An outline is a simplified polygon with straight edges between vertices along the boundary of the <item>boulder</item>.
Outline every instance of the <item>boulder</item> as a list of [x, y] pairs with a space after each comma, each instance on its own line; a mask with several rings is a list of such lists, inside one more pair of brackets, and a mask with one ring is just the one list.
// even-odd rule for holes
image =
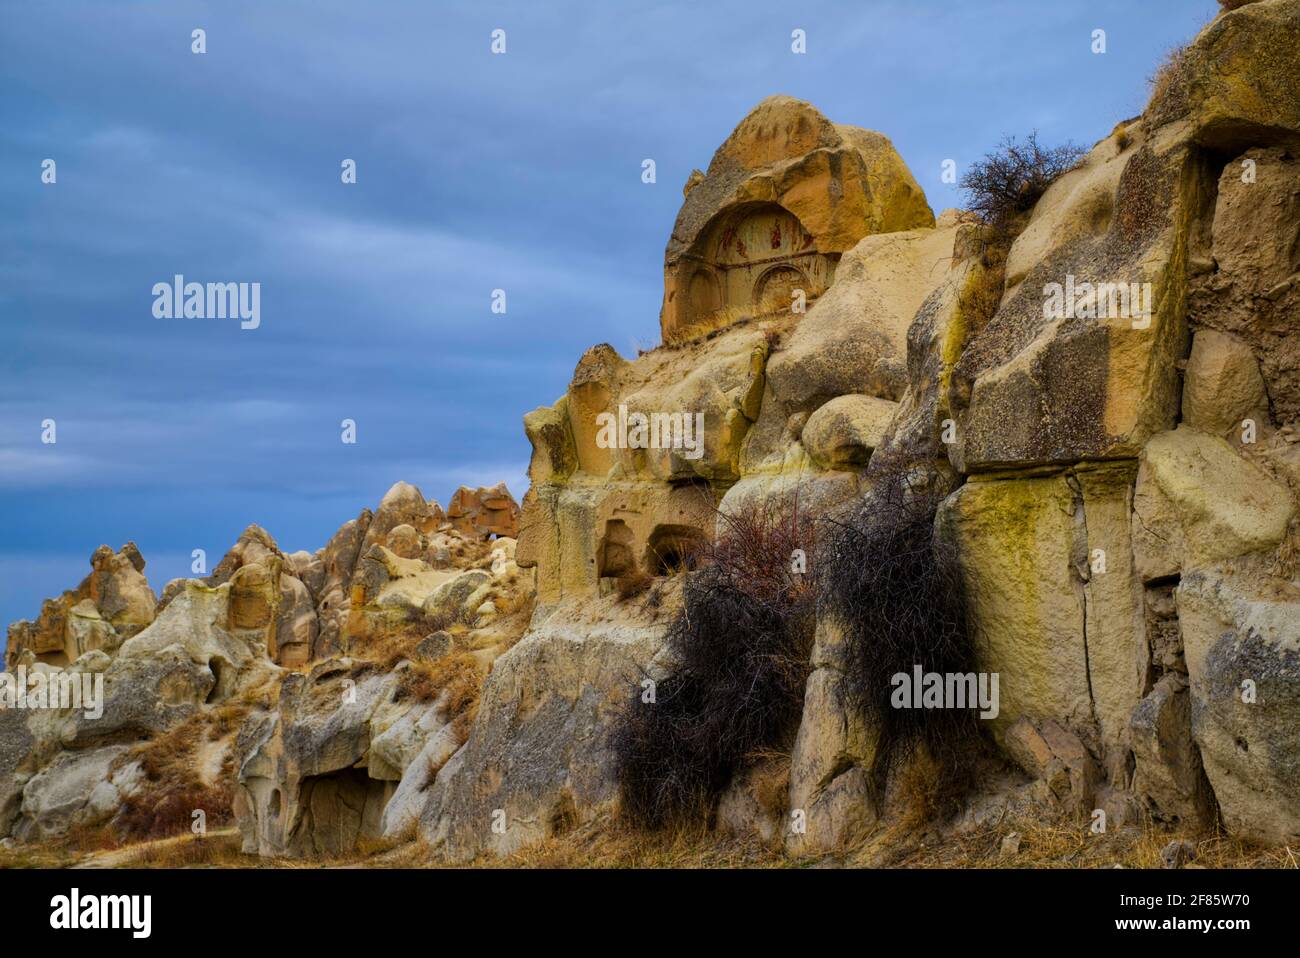
[[1191, 242], [1191, 222], [1213, 191], [1209, 175], [1185, 140], [1145, 140], [1139, 130], [1122, 149], [1120, 131], [1097, 144], [1077, 167], [1056, 179], [1034, 208], [1028, 226], [1013, 244], [1006, 264], [1008, 286], [992, 319], [970, 334], [947, 386], [956, 439], [947, 449], [955, 469], [967, 473], [1135, 456], [1150, 435], [1174, 427], [1179, 401], [1177, 362], [1186, 350], [1187, 245]]
[[1222, 438], [1231, 431], [1240, 436], [1244, 420], [1251, 418], [1259, 426], [1269, 424], [1268, 398], [1258, 364], [1249, 347], [1238, 337], [1205, 328], [1195, 333], [1185, 375], [1182, 403], [1183, 422], [1192, 428]]
[[1276, 547], [1286, 534], [1295, 509], [1288, 487], [1239, 455], [1225, 440], [1182, 426], [1153, 438], [1142, 452], [1134, 501], [1133, 538], [1135, 563], [1144, 582], [1179, 573], [1180, 569], [1209, 565], [1220, 560]]
[[1144, 124], [1155, 130], [1181, 123], [1199, 145], [1223, 151], [1269, 141], [1284, 131], [1300, 131], [1300, 18], [1293, 0], [1277, 0], [1267, 3], [1232, 3], [1235, 8], [1209, 23], [1183, 53], [1156, 92], [1144, 115]]
[[958, 226], [865, 237], [844, 255], [837, 267], [836, 281], [799, 322], [785, 346], [773, 354], [767, 371], [780, 412], [786, 416], [798, 411], [809, 412], [836, 396], [859, 393], [890, 399], [899, 399], [899, 372], [881, 361], [903, 358], [908, 328], [927, 297], [947, 279]]
[[611, 613], [615, 599], [596, 602], [560, 604], [494, 664], [466, 743], [438, 772], [420, 817], [420, 835], [451, 860], [465, 861], [485, 852], [505, 855], [617, 808], [618, 788], [609, 736], [616, 713], [633, 697], [661, 645], [659, 630]]
[[90, 827], [104, 822], [116, 809], [104, 807], [102, 803], [89, 804], [96, 787], [109, 780], [113, 762], [128, 749], [124, 746], [110, 746], [102, 748], [60, 753], [53, 761], [34, 775], [23, 788], [20, 816], [13, 828], [14, 836], [21, 841], [38, 841], [63, 834], [73, 827]]
[[491, 583], [492, 579], [490, 574], [482, 570], [475, 569], [462, 572], [442, 583], [423, 603], [424, 614], [430, 618], [446, 618], [451, 620], [461, 616], [466, 616], [474, 610], [470, 602], [482, 587]]
[[1173, 672], [1163, 675], [1134, 711], [1130, 724], [1135, 761], [1133, 790], [1141, 797], [1154, 818], [1165, 823], [1195, 827], [1207, 827], [1213, 824], [1215, 811], [1214, 799], [1203, 770], [1200, 756], [1191, 735], [1191, 700], [1186, 676]]
[[1294, 720], [1300, 709], [1300, 617], [1296, 613], [1300, 590], [1293, 582], [1269, 576], [1263, 560], [1240, 561], [1183, 574], [1176, 593], [1190, 686], [1192, 732], [1225, 824], [1230, 833], [1267, 842], [1292, 843], [1300, 839], [1300, 726]]
[[873, 451], [881, 442], [898, 407], [898, 403], [865, 395], [845, 395], [831, 400], [812, 413], [802, 431], [802, 440], [807, 451], [817, 465], [824, 469], [851, 469], [864, 467]]

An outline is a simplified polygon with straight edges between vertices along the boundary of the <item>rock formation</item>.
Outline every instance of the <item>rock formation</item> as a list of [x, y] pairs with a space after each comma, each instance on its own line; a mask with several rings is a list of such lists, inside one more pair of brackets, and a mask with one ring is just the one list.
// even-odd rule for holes
[[466, 536], [518, 538], [519, 507], [503, 482], [493, 487], [473, 489], [462, 486], [455, 491], [448, 507], [446, 517], [454, 529]]
[[[936, 529], [958, 552], [980, 668], [1002, 675], [1002, 709], [985, 730], [1034, 796], [1080, 815], [1102, 808], [1113, 821], [1222, 822], [1235, 834], [1271, 842], [1300, 837], [1300, 745], [1292, 723], [1300, 681], [1295, 649], [1296, 391], [1289, 364], [1296, 271], [1300, 2], [1277, 0], [1224, 13], [1195, 40], [1142, 118], [1122, 124], [1047, 190], [1009, 251], [1000, 301], [990, 317], [972, 314], [969, 290], [984, 278], [978, 224], [954, 210], [933, 221], [920, 190], [882, 136], [836, 126], [791, 98], [765, 100], [737, 127], [703, 175], [693, 174], [665, 256], [664, 345], [630, 362], [602, 344], [582, 356], [566, 395], [524, 419], [533, 454], [519, 540], [519, 563], [537, 569], [538, 606], [529, 634], [495, 666], [466, 746], [438, 772], [420, 823], [424, 837], [452, 857], [509, 851], [619, 809], [608, 739], [612, 717], [643, 678], [662, 679], [662, 625], [640, 621], [613, 594], [629, 575], [671, 576], [690, 566], [693, 544], [714, 535], [716, 519], [786, 496], [820, 517], [871, 494], [886, 462], [944, 496]], [[805, 811], [808, 830], [784, 838], [794, 854], [833, 849], [891, 810], [873, 805], [862, 770], [871, 760], [871, 733], [836, 695], [843, 665], [835, 628], [820, 622], [800, 729], [790, 760], [787, 807]], [[699, 445], [634, 441], [638, 415], [703, 413]], [[726, 827], [783, 835], [739, 777], [718, 807]], [[1120, 316], [1095, 308], [1098, 283], [1150, 289], [1149, 312]], [[1053, 284], [1094, 290], [1093, 306], [1057, 320], [1043, 309]], [[760, 304], [767, 282], [783, 295]]]
[[[207, 579], [171, 582], [155, 604], [134, 546], [95, 552], [91, 577], [10, 631], [9, 667], [105, 677], [104, 716], [92, 721], [76, 710], [0, 713], [0, 833], [28, 840], [124, 819], [149, 791], [147, 743], [225, 716], [200, 745], [229, 788], [245, 851], [268, 856], [342, 856], [368, 838], [422, 838], [442, 862], [512, 852], [586, 824], [622, 827], [615, 725], [626, 704], [671, 676], [664, 629], [704, 551], [730, 520], [780, 505], [829, 524], [863, 513], [889, 523], [888, 498], [900, 490], [934, 500], [933, 538], [955, 557], [969, 639], [981, 672], [1000, 676], [999, 706], [981, 721], [977, 791], [951, 829], [1024, 803], [1075, 819], [1210, 828], [1264, 843], [1300, 842], [1300, 332], [1300, 0], [1231, 4], [1161, 73], [1146, 113], [1119, 126], [1048, 187], [994, 261], [988, 224], [954, 209], [935, 218], [914, 178], [883, 135], [837, 124], [789, 96], [764, 99], [690, 180], [666, 249], [661, 346], [629, 361], [603, 343], [582, 354], [565, 395], [525, 416], [530, 484], [520, 511], [504, 487], [458, 490], [445, 511], [402, 482], [314, 553], [284, 554], [264, 530], [251, 525]], [[849, 693], [853, 636], [819, 605], [798, 725], [785, 752], [746, 760], [716, 798], [711, 823], [799, 857], [842, 850], [874, 825], [905, 822], [905, 796], [872, 783], [880, 736]]]
[[[87, 698], [0, 709], [0, 835], [25, 841], [54, 839], [73, 829], [108, 827], [126, 836], [187, 828], [192, 809], [205, 808], [219, 821], [233, 813], [246, 832], [248, 851], [287, 855], [339, 853], [365, 834], [379, 834], [385, 806], [418, 756], [422, 771], [438, 767], [463, 742], [464, 715], [496, 654], [517, 638], [527, 617], [532, 581], [514, 562], [514, 540], [505, 537], [485, 544], [477, 530], [465, 537], [413, 485], [397, 483], [374, 510], [348, 522], [317, 553], [284, 554], [264, 528], [249, 525], [207, 578], [171, 581], [157, 600], [142, 574], [145, 561], [132, 543], [116, 553], [103, 546], [91, 557], [93, 572], [77, 589], [45, 603], [40, 620], [13, 624], [6, 659], [10, 686], [30, 673], [51, 687], [87, 676], [103, 682], [98, 709]], [[512, 500], [502, 484], [487, 498]], [[346, 681], [349, 692], [330, 697]]]

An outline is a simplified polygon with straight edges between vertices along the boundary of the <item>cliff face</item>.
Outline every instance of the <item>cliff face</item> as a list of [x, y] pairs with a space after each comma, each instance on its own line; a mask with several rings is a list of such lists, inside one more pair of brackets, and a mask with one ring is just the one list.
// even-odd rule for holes
[[[266, 532], [252, 525], [207, 579], [172, 582], [155, 600], [135, 546], [95, 552], [89, 579], [10, 630], [9, 667], [105, 678], [104, 716], [91, 720], [78, 710], [0, 711], [0, 834], [30, 840], [103, 824], [149, 831], [140, 808], [165, 798], [181, 810], [233, 808], [247, 852], [271, 856], [343, 855], [365, 838], [421, 838], [448, 861], [511, 852], [621, 811], [616, 726], [626, 706], [676, 667], [664, 636], [698, 556], [735, 518], [792, 508], [829, 526], [863, 516], [887, 530], [899, 484], [936, 502], [932, 535], [956, 560], [971, 648], [981, 673], [999, 677], [999, 706], [979, 724], [992, 752], [957, 827], [1022, 804], [1117, 825], [1150, 819], [1276, 843], [1300, 841], [1300, 580], [1297, 570], [1300, 437], [1300, 0], [1264, 0], [1223, 13], [1164, 71], [1145, 115], [1119, 125], [1039, 199], [999, 265], [990, 261], [986, 227], [960, 210], [935, 214], [885, 136], [832, 123], [810, 105], [784, 96], [763, 100], [691, 179], [666, 248], [661, 346], [629, 361], [605, 344], [585, 352], [563, 397], [525, 416], [531, 483], [520, 511], [503, 488], [458, 491], [446, 513], [402, 482], [314, 553], [283, 554]], [[881, 735], [846, 691], [856, 632], [819, 604], [797, 731], [785, 753], [747, 758], [715, 800], [710, 822], [800, 855], [839, 850], [873, 825], [903, 820], [902, 797], [871, 785]], [[801, 562], [831, 564], [845, 558], [813, 549]]]
[[[984, 728], [1034, 800], [1123, 821], [1222, 822], [1235, 834], [1276, 842], [1300, 836], [1300, 744], [1293, 721], [1300, 691], [1300, 587], [1294, 563], [1297, 486], [1294, 318], [1297, 291], [1300, 2], [1272, 0], [1221, 14], [1165, 75], [1145, 116], [1121, 125], [1048, 189], [1010, 249], [997, 310], [975, 323], [968, 294], [985, 270], [977, 225], [953, 210], [932, 223], [919, 189], [882, 136], [830, 124], [810, 106], [782, 97], [762, 102], [721, 147], [705, 175], [693, 174], [665, 256], [664, 345], [630, 362], [601, 345], [582, 356], [567, 394], [524, 420], [533, 451], [518, 561], [537, 570], [538, 606], [528, 636], [496, 665], [467, 745], [438, 775], [421, 819], [423, 836], [454, 856], [508, 851], [617, 809], [619, 800], [610, 724], [643, 679], [665, 677], [662, 623], [618, 594], [628, 577], [671, 573], [720, 520], [784, 498], [823, 518], [866, 504], [898, 469], [943, 497], [935, 529], [957, 551], [979, 668], [1001, 675], [1001, 710]], [[820, 622], [783, 807], [803, 812], [807, 830], [795, 832], [756, 801], [745, 769], [718, 803], [718, 826], [782, 837], [793, 852], [829, 849], [894, 810], [869, 796], [872, 730], [842, 704], [842, 635]], [[703, 413], [699, 455], [635, 435], [638, 414]], [[1090, 303], [1059, 317], [1044, 307], [1056, 287]], [[1129, 312], [1108, 308], [1119, 286], [1139, 292]], [[616, 442], [599, 430], [623, 410]], [[658, 611], [672, 609], [674, 590], [665, 587]]]

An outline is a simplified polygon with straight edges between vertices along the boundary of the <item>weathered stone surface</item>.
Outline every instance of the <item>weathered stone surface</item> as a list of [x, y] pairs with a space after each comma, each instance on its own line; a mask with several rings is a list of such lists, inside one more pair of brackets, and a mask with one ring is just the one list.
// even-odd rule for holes
[[715, 527], [715, 500], [709, 488], [644, 481], [547, 483], [530, 491], [517, 553], [518, 564], [524, 568], [537, 567], [537, 599], [546, 605], [566, 597], [593, 596], [598, 593], [600, 579], [627, 574], [639, 569], [651, 574], [661, 573], [679, 563]]
[[1239, 149], [1261, 142], [1269, 143], [1300, 130], [1300, 18], [1293, 0], [1278, 0], [1274, 2], [1244, 4], [1209, 23], [1193, 42], [1145, 112], [1144, 123], [1153, 129], [1183, 121], [1190, 127], [1190, 136], [1200, 145], [1220, 150]]
[[1185, 375], [1182, 403], [1183, 421], [1192, 428], [1223, 438], [1230, 430], [1240, 435], [1244, 420], [1251, 418], [1258, 426], [1269, 423], [1268, 399], [1258, 364], [1249, 347], [1237, 337], [1205, 328], [1195, 333]]
[[235, 808], [246, 853], [289, 856], [338, 855], [351, 851], [360, 837], [380, 835], [380, 816], [395, 787], [391, 781], [371, 778], [367, 768], [372, 738], [372, 719], [394, 700], [399, 675], [359, 672], [349, 660], [329, 660], [314, 667], [309, 674], [290, 674], [282, 684], [277, 712], [252, 717], [240, 731], [238, 749], [240, 787]]
[[529, 470], [529, 477], [533, 483], [565, 479], [578, 468], [578, 459], [570, 424], [567, 395], [550, 407], [541, 407], [526, 415], [524, 419], [525, 432], [532, 448]]
[[0, 835], [8, 835], [20, 811], [23, 787], [36, 769], [36, 757], [33, 753], [35, 739], [27, 723], [28, 716], [26, 712], [15, 709], [2, 709], [0, 713]]
[[1022, 716], [1008, 727], [1002, 740], [1005, 751], [1028, 774], [1037, 781], [1044, 792], [1043, 797], [1060, 803], [1077, 813], [1091, 811], [1103, 775], [1091, 753], [1074, 733], [1051, 719], [1037, 722]]
[[444, 725], [429, 734], [420, 751], [405, 768], [389, 802], [385, 807], [381, 819], [380, 828], [385, 837], [402, 836], [415, 829], [429, 796], [428, 791], [442, 767], [456, 754], [461, 744], [452, 725]]
[[469, 602], [479, 589], [491, 581], [492, 575], [482, 570], [468, 570], [458, 574], [441, 585], [424, 601], [423, 608], [425, 614], [431, 617], [441, 616], [454, 617], [466, 614], [473, 611], [469, 606]]
[[1133, 789], [1142, 797], [1153, 817], [1164, 822], [1194, 826], [1207, 826], [1213, 823], [1214, 807], [1212, 795], [1202, 767], [1200, 756], [1191, 736], [1191, 701], [1186, 677], [1177, 673], [1166, 673], [1134, 711], [1130, 727], [1135, 760]]
[[1266, 841], [1294, 843], [1300, 836], [1300, 723], [1300, 616], [1296, 615], [1300, 586], [1268, 575], [1263, 563], [1238, 560], [1229, 565], [1185, 573], [1176, 592], [1190, 685], [1192, 731], [1228, 831]]
[[798, 411], [809, 412], [836, 396], [855, 393], [899, 399], [898, 376], [880, 361], [903, 357], [909, 325], [928, 296], [948, 279], [957, 227], [934, 230], [918, 230], [867, 237], [845, 254], [838, 267], [836, 282], [802, 319], [783, 348], [774, 353], [767, 367], [776, 402], [772, 410], [786, 417]]
[[279, 671], [270, 660], [259, 630], [230, 628], [231, 583], [212, 589], [192, 580], [151, 626], [124, 644], [104, 671], [105, 697], [102, 717], [90, 718], [74, 710], [65, 721], [62, 739], [71, 747], [81, 747], [98, 739], [127, 734], [146, 735], [166, 730], [204, 706], [248, 695], [272, 682]]
[[322, 552], [321, 560], [325, 570], [324, 583], [316, 594], [319, 631], [313, 651], [313, 659], [321, 659], [343, 652], [346, 636], [346, 626], [350, 603], [351, 577], [361, 554], [360, 550], [373, 517], [369, 510], [364, 510], [357, 519], [346, 522], [333, 536]]
[[1057, 476], [967, 483], [943, 503], [939, 519], [940, 534], [956, 545], [967, 591], [968, 617], [982, 670], [1000, 673], [1000, 715], [989, 723], [998, 738], [1022, 716], [1038, 724], [1051, 719], [1071, 729], [1101, 758], [1108, 773], [1118, 777], [1128, 760], [1128, 718], [1142, 696], [1148, 656], [1141, 590], [1131, 567], [1127, 520], [1131, 499], [1132, 465], [1119, 464]]
[[874, 758], [874, 738], [859, 715], [842, 699], [844, 640], [842, 632], [830, 622], [819, 622], [812, 658], [813, 669], [806, 684], [802, 719], [792, 752], [789, 789], [790, 812], [803, 811], [803, 832], [787, 828], [784, 845], [792, 854], [813, 854], [837, 851], [875, 822], [877, 811], [870, 797], [865, 769]]
[[[1189, 299], [1189, 316], [1196, 326], [1233, 335], [1248, 347], [1259, 366], [1275, 418], [1281, 423], [1292, 422], [1300, 415], [1300, 334], [1293, 319], [1300, 307], [1300, 265], [1294, 253], [1300, 240], [1300, 156], [1293, 141], [1290, 146], [1254, 147], [1226, 163], [1219, 178], [1204, 272], [1193, 279]], [[1222, 419], [1254, 398], [1254, 377], [1245, 369], [1235, 391], [1224, 398], [1233, 401], [1215, 416]], [[1300, 141], [1300, 130], [1260, 132], [1260, 142], [1268, 143], [1281, 134]], [[1247, 365], [1243, 356], [1236, 364]]]
[[[616, 808], [618, 791], [608, 736], [614, 715], [637, 690], [662, 642], [658, 629], [611, 614], [611, 599], [580, 607], [574, 604], [558, 607], [495, 663], [466, 743], [439, 771], [420, 819], [420, 834], [450, 858], [462, 861], [484, 852], [506, 854]], [[493, 829], [496, 809], [503, 813], [502, 828]]]
[[108, 780], [112, 761], [127, 750], [123, 745], [104, 748], [61, 753], [48, 765], [35, 774], [23, 787], [21, 813], [14, 827], [14, 836], [23, 841], [33, 841], [62, 834], [74, 826], [92, 826], [100, 823], [107, 817], [103, 808], [88, 808], [89, 799], [96, 786]]
[[[1177, 362], [1186, 352], [1186, 264], [1192, 221], [1208, 203], [1213, 188], [1209, 172], [1182, 140], [1143, 141], [1140, 137], [1120, 151], [1117, 134], [1097, 144], [1078, 168], [1059, 177], [1036, 206], [1028, 227], [1015, 242], [1007, 266], [1010, 286], [993, 318], [973, 336], [956, 365], [948, 393], [957, 425], [955, 442], [948, 448], [955, 468], [967, 472], [1135, 455], [1150, 435], [1173, 427], [1178, 407]], [[1051, 289], [1060, 295], [1061, 315], [1049, 310]], [[1072, 311], [1064, 303], [1070, 289], [1076, 291]]]
[[1222, 559], [1275, 548], [1285, 535], [1295, 507], [1287, 487], [1235, 452], [1224, 440], [1184, 427], [1154, 437], [1143, 451], [1134, 502], [1133, 542], [1137, 572], [1147, 581], [1175, 574], [1181, 569], [1205, 566]]

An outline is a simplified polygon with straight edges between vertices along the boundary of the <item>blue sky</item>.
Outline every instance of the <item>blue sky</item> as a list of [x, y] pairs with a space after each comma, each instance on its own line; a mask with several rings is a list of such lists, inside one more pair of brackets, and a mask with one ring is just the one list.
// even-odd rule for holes
[[[560, 396], [583, 349], [603, 340], [627, 355], [657, 342], [663, 252], [685, 181], [761, 97], [780, 92], [811, 100], [830, 118], [888, 134], [939, 211], [962, 200], [939, 176], [944, 158], [965, 166], [1010, 132], [1090, 144], [1142, 108], [1156, 62], [1213, 16], [1215, 0], [1054, 0], [669, 3], [243, 1], [2, 2], [0, 21], [0, 623], [37, 615], [41, 599], [78, 583], [97, 544], [139, 543], [155, 588], [188, 571], [190, 550], [203, 547], [214, 564], [249, 522], [263, 524], [286, 550], [315, 547], [400, 478], [445, 504], [456, 485], [505, 481], [522, 498], [528, 451], [520, 417]], [[243, 331], [232, 321], [155, 319], [151, 287], [179, 273], [198, 281], [261, 282], [261, 328]], [[358, 183], [340, 183], [342, 159], [357, 160]], [[490, 54], [492, 29], [506, 30], [507, 54]], [[792, 29], [807, 31], [807, 54], [790, 53]], [[357, 444], [339, 441], [343, 418], [357, 421]], [[191, 53], [192, 29], [207, 30], [207, 54]], [[658, 183], [641, 183], [642, 159], [656, 159]], [[489, 311], [494, 288], [507, 290], [507, 314]], [[57, 184], [40, 183], [43, 159], [56, 159]], [[42, 420], [57, 421], [57, 444], [41, 444]], [[1091, 53], [1091, 32], [1105, 29], [1107, 53]]]

